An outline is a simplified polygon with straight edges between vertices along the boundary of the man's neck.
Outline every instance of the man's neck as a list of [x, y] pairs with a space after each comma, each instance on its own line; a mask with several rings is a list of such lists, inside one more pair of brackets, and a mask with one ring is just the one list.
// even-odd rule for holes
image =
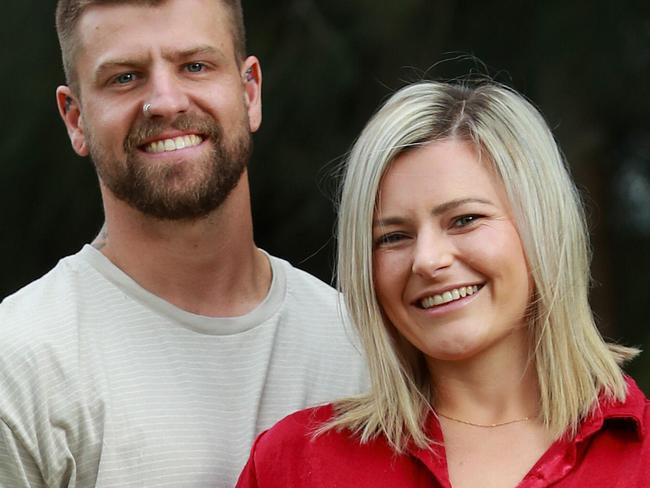
[[105, 256], [144, 288], [181, 309], [197, 314], [216, 317], [243, 315], [254, 308], [266, 297], [271, 281], [271, 269], [267, 257], [254, 245], [248, 183], [245, 173], [238, 185], [220, 207], [204, 218], [192, 221], [163, 221], [146, 216], [116, 198], [102, 187], [108, 236], [101, 251]]

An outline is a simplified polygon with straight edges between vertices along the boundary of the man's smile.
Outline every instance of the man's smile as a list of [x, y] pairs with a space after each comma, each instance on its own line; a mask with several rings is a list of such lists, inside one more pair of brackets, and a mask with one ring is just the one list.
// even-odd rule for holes
[[190, 135], [181, 136], [153, 141], [143, 146], [144, 150], [149, 153], [159, 153], [176, 151], [177, 150], [196, 146], [202, 143], [204, 139], [198, 135], [192, 134]]

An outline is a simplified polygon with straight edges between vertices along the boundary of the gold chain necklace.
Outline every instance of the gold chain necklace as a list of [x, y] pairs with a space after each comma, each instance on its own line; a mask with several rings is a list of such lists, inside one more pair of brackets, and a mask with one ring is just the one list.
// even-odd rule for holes
[[516, 423], [525, 422], [530, 420], [529, 416], [522, 418], [508, 421], [499, 423], [487, 424], [481, 424], [459, 419], [437, 412], [437, 415], [446, 419], [456, 422], [476, 427], [487, 428], [494, 428]]

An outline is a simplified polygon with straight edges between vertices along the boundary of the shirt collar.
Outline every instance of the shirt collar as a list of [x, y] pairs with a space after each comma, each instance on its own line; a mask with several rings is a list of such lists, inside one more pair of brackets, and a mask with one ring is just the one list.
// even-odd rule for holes
[[[645, 419], [645, 412], [648, 407], [648, 401], [643, 393], [632, 379], [626, 375], [625, 379], [627, 390], [627, 395], [625, 401], [604, 401], [602, 397], [597, 408], [581, 425], [574, 441], [558, 441], [557, 445], [569, 442], [575, 451], [576, 445], [604, 428], [619, 426], [630, 426], [635, 429], [639, 439], [643, 439], [646, 434], [647, 426]], [[418, 459], [427, 466], [430, 471], [436, 476], [443, 487], [449, 487], [448, 480], [447, 465], [444, 447], [441, 443], [443, 437], [440, 425], [434, 415], [429, 415], [426, 421], [426, 431], [434, 443], [429, 448], [423, 449], [412, 446], [408, 449], [411, 455]]]
[[647, 406], [647, 400], [644, 394], [630, 377], [625, 376], [625, 380], [627, 389], [627, 395], [625, 401], [608, 400], [601, 397], [598, 405], [587, 419], [582, 424], [576, 437], [576, 441], [581, 441], [589, 437], [602, 429], [612, 425], [614, 422], [618, 425], [622, 423], [627, 426], [632, 426], [635, 430], [639, 439], [644, 439], [647, 429], [647, 423], [645, 420], [645, 413]]
[[428, 448], [420, 448], [411, 443], [407, 450], [413, 457], [420, 460], [437, 479], [442, 488], [451, 488], [450, 484], [445, 450], [443, 444], [443, 433], [439, 421], [433, 413], [429, 413], [425, 422], [425, 431], [433, 443]]

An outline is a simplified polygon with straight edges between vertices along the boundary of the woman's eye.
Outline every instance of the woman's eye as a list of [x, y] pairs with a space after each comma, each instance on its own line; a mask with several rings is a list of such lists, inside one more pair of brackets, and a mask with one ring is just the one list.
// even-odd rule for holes
[[378, 246], [394, 244], [406, 238], [405, 234], [395, 233], [389, 233], [391, 234], [380, 235], [375, 241], [375, 245]]
[[129, 83], [135, 80], [137, 76], [133, 73], [123, 73], [114, 78], [114, 82], [117, 84], [124, 84]]
[[458, 228], [462, 228], [467, 226], [473, 223], [479, 219], [481, 217], [478, 215], [463, 215], [453, 220], [452, 225], [453, 227]]
[[195, 63], [191, 63], [186, 66], [187, 70], [192, 73], [196, 73], [200, 72], [204, 70], [205, 66], [203, 63], [197, 63], [199, 62]]

